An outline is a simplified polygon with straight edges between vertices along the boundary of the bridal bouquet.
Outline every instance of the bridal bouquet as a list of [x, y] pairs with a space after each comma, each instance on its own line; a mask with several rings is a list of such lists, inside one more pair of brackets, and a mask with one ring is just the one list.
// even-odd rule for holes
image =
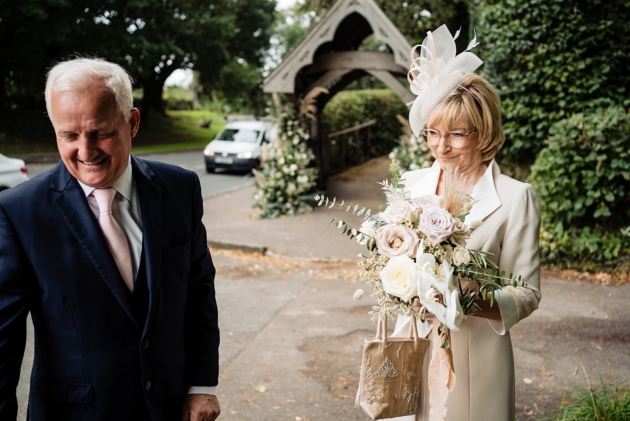
[[[382, 183], [388, 204], [384, 211], [376, 214], [357, 205], [340, 203], [321, 195], [317, 195], [318, 205], [333, 208], [337, 206], [364, 218], [364, 222], [358, 230], [339, 219], [332, 219], [331, 225], [337, 226], [343, 234], [355, 239], [368, 248], [368, 255], [361, 254], [360, 275], [373, 289], [371, 295], [378, 301], [371, 312], [373, 320], [397, 315], [416, 316], [423, 320], [429, 312], [440, 322], [439, 332], [443, 335], [443, 348], [449, 348], [448, 336], [444, 328], [457, 331], [464, 315], [480, 310], [478, 299], [490, 300], [490, 304], [494, 305], [494, 293], [505, 285], [526, 286], [519, 277], [499, 271], [496, 264], [487, 258], [490, 254], [466, 248], [466, 241], [472, 231], [480, 225], [481, 221], [474, 221], [468, 225], [463, 222], [475, 202], [467, 192], [470, 188], [466, 180], [453, 171], [447, 173], [446, 192], [444, 196], [428, 195], [411, 199], [405, 191], [399, 168], [394, 161], [390, 168], [392, 179]], [[466, 288], [462, 287], [461, 279], [467, 279]]]

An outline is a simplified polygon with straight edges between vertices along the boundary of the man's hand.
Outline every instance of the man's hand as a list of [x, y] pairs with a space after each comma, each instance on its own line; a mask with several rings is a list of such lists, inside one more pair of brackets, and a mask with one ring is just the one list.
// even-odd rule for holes
[[182, 421], [213, 421], [220, 415], [220, 406], [216, 396], [207, 394], [188, 394], [183, 405], [182, 412]]

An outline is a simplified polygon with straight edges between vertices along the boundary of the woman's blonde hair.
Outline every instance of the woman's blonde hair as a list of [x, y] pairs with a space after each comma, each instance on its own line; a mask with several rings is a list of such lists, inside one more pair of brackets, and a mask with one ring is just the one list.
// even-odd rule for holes
[[451, 130], [460, 118], [464, 117], [472, 127], [467, 128], [471, 130], [476, 129], [478, 132], [479, 146], [482, 162], [487, 162], [494, 158], [503, 145], [505, 140], [501, 122], [501, 110], [500, 99], [494, 87], [482, 77], [473, 73], [464, 80], [459, 87], [447, 96], [445, 100], [432, 111], [427, 122], [427, 127], [431, 127], [437, 124], [442, 123]]

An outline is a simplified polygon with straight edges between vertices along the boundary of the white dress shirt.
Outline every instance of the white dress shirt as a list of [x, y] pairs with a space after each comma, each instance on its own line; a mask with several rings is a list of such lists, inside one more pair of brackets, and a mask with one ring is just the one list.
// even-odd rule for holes
[[[137, 277], [142, 256], [143, 242], [142, 223], [140, 211], [140, 206], [133, 176], [131, 161], [131, 157], [129, 157], [128, 164], [121, 176], [111, 187], [115, 189], [117, 193], [112, 204], [112, 214], [115, 220], [119, 223], [127, 238], [131, 255], [134, 282]], [[88, 186], [77, 180], [85, 193], [88, 203], [93, 214], [98, 219], [100, 212], [96, 199], [92, 194], [95, 188]], [[188, 390], [188, 394], [209, 394], [217, 396], [217, 386], [190, 386]]]

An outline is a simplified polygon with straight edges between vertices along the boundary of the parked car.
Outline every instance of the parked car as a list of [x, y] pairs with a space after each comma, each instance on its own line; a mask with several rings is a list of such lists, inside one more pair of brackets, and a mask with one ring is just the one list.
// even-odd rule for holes
[[246, 117], [235, 121], [230, 119], [221, 132], [216, 135], [213, 141], [208, 144], [204, 151], [206, 168], [207, 172], [213, 172], [217, 169], [228, 169], [238, 171], [248, 171], [260, 167], [262, 152], [262, 144], [274, 140], [277, 134], [277, 126], [268, 120], [258, 120], [253, 117]]
[[28, 171], [24, 161], [20, 159], [9, 158], [1, 154], [0, 155], [0, 191], [5, 190], [29, 179], [28, 175]]

